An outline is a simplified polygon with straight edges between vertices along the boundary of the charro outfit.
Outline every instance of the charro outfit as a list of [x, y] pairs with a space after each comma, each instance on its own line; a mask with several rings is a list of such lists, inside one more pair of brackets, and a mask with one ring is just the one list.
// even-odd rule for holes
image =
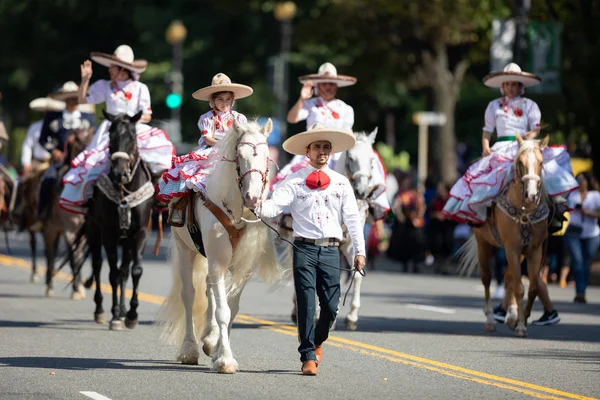
[[[261, 216], [273, 218], [282, 213], [288, 206], [293, 217], [294, 244], [302, 250], [294, 249], [293, 262], [294, 283], [297, 301], [299, 345], [300, 359], [304, 363], [310, 360], [317, 362], [315, 351], [326, 339], [337, 314], [340, 294], [339, 251], [337, 246], [343, 237], [341, 223], [347, 227], [357, 255], [365, 256], [365, 244], [356, 201], [351, 185], [347, 178], [326, 166], [320, 171], [309, 165], [290, 174], [274, 191], [270, 200], [263, 203], [259, 211]], [[284, 149], [295, 154], [302, 154], [307, 145], [311, 141], [327, 140], [332, 142], [332, 151], [344, 151], [353, 146], [354, 140], [353, 135], [344, 131], [329, 130], [316, 126], [312, 130], [325, 132], [321, 137], [317, 136], [307, 143], [298, 145], [297, 136], [312, 132], [311, 130], [297, 135], [287, 140], [283, 145]], [[316, 304], [315, 296], [318, 296], [321, 308], [319, 320], [315, 328], [314, 319]], [[350, 143], [343, 144], [335, 141], [336, 137], [342, 137], [346, 135], [350, 139]]]
[[[94, 184], [100, 175], [108, 172], [110, 168], [109, 147], [109, 133], [110, 121], [105, 119], [97, 130], [91, 142], [86, 149], [72, 161], [72, 167], [63, 180], [65, 186], [60, 199], [60, 206], [68, 211], [76, 213], [85, 213], [86, 209], [84, 203], [92, 197]], [[150, 94], [147, 86], [138, 80], [131, 79], [124, 81], [99, 80], [90, 86], [86, 98], [87, 103], [96, 104], [105, 103], [107, 113], [112, 115], [125, 114], [132, 116], [140, 112], [147, 114], [152, 114]], [[169, 168], [171, 164], [171, 160], [175, 152], [175, 148], [165, 131], [139, 122], [136, 126], [137, 136], [137, 145], [140, 156], [153, 174], [157, 174]], [[133, 60], [133, 53], [129, 46], [119, 46], [113, 55], [107, 55], [103, 53], [92, 53], [92, 59], [103, 65], [115, 64], [131, 70], [133, 74], [144, 70], [147, 64], [146, 60]], [[118, 61], [122, 59], [128, 62]]]
[[[315, 124], [319, 124], [327, 128], [347, 130], [351, 133], [354, 123], [354, 111], [352, 107], [341, 100], [336, 98], [327, 101], [320, 96], [305, 100], [298, 116], [299, 121], [306, 120], [307, 128]], [[373, 160], [373, 174], [370, 181], [370, 187], [374, 188], [368, 200], [375, 219], [382, 219], [390, 208], [389, 201], [385, 195], [385, 180], [387, 172], [377, 152], [373, 150], [376, 156]], [[352, 85], [356, 82], [356, 78], [338, 74], [334, 66], [329, 63], [324, 63], [317, 74], [303, 76], [299, 78], [300, 82], [312, 81], [315, 86], [319, 83], [331, 82], [341, 87]], [[305, 155], [296, 155], [277, 175], [273, 184], [274, 188], [291, 173], [309, 165], [309, 161]], [[333, 170], [342, 153], [337, 153], [330, 156], [329, 166]]]
[[[485, 112], [485, 124], [483, 130], [492, 133], [495, 129], [497, 133], [496, 143], [491, 147], [492, 153], [471, 165], [462, 178], [458, 180], [452, 188], [443, 212], [447, 216], [457, 221], [478, 224], [484, 224], [487, 218], [487, 209], [503, 190], [513, 177], [513, 163], [519, 147], [515, 139], [517, 134], [522, 135], [529, 131], [540, 127], [541, 113], [537, 104], [532, 100], [521, 96], [511, 99], [504, 97], [491, 101]], [[565, 196], [579, 187], [572, 174], [569, 154], [564, 147], [549, 146], [542, 150], [543, 158], [543, 178], [545, 187], [550, 197]], [[509, 64], [502, 73], [491, 74], [484, 78], [486, 85], [500, 88], [503, 82], [518, 81], [527, 86], [539, 83], [539, 78], [532, 74], [522, 72], [516, 64]], [[564, 212], [566, 208], [558, 209], [558, 213]]]
[[205, 194], [206, 185], [215, 163], [215, 153], [213, 147], [207, 144], [205, 138], [209, 137], [220, 141], [227, 133], [233, 124], [234, 120], [240, 123], [247, 123], [246, 116], [236, 111], [230, 110], [223, 112], [218, 110], [212, 101], [212, 95], [223, 92], [232, 92], [234, 100], [250, 96], [253, 91], [249, 86], [233, 83], [228, 76], [222, 73], [218, 73], [213, 77], [211, 85], [198, 90], [192, 95], [195, 99], [209, 102], [213, 106], [212, 110], [204, 114], [199, 118], [198, 125], [201, 135], [198, 141], [198, 147], [190, 153], [179, 157], [173, 157], [171, 167], [168, 171], [164, 172], [158, 186], [157, 198], [166, 203], [170, 203], [171, 212], [169, 216], [169, 222], [175, 226], [183, 226], [183, 214], [187, 201], [180, 202], [181, 198], [188, 196], [191, 190]]

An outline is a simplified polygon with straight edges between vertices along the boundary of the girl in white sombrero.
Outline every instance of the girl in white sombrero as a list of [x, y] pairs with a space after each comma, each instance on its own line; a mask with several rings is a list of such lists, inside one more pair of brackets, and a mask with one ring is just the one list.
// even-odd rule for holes
[[[527, 131], [533, 131], [524, 139], [534, 139], [540, 130], [541, 113], [539, 107], [533, 100], [523, 97], [525, 87], [529, 87], [540, 83], [542, 79], [531, 73], [523, 72], [517, 64], [509, 63], [503, 71], [487, 75], [483, 80], [486, 86], [500, 89], [503, 96], [490, 102], [485, 112], [485, 122], [482, 139], [482, 157], [468, 169], [466, 173], [452, 188], [449, 199], [444, 208], [444, 214], [458, 221], [479, 225], [485, 223], [488, 208], [510, 178], [512, 167], [518, 148], [515, 138], [517, 133], [523, 136]], [[571, 172], [570, 158], [564, 147], [548, 147], [543, 150], [544, 164], [544, 183], [548, 193], [558, 206], [559, 219], [551, 222], [551, 230], [560, 229], [561, 224], [560, 215], [564, 210], [564, 197], [579, 187]], [[497, 133], [496, 143], [490, 148], [490, 140], [494, 129]]]
[[[150, 94], [147, 86], [139, 81], [139, 75], [146, 70], [148, 64], [146, 60], [134, 58], [133, 50], [128, 45], [121, 45], [111, 54], [95, 52], [91, 53], [91, 59], [101, 65], [108, 67], [111, 80], [99, 80], [89, 86], [92, 73], [92, 63], [87, 59], [81, 66], [81, 75], [82, 81], [78, 91], [79, 102], [95, 104], [105, 103], [107, 113], [114, 115], [125, 114], [132, 116], [141, 111], [144, 112], [137, 125], [137, 144], [141, 158], [155, 175], [169, 168], [171, 164], [171, 159], [175, 152], [175, 148], [163, 130], [146, 125], [151, 119], [152, 112]], [[61, 194], [60, 206], [69, 211], [81, 213], [85, 212], [84, 204], [91, 196], [95, 182], [100, 174], [106, 173], [109, 168], [108, 151], [110, 121], [105, 120], [97, 130], [91, 143], [72, 163], [72, 168], [64, 178], [65, 188]]]
[[232, 110], [235, 100], [250, 96], [254, 92], [251, 87], [231, 82], [230, 78], [221, 72], [213, 77], [211, 85], [198, 90], [192, 94], [195, 99], [209, 102], [211, 110], [199, 117], [198, 125], [201, 135], [198, 141], [198, 147], [189, 154], [179, 157], [173, 157], [171, 168], [164, 173], [159, 183], [159, 192], [157, 196], [160, 200], [170, 205], [169, 224], [176, 226], [183, 226], [183, 214], [187, 201], [178, 201], [188, 195], [190, 190], [204, 192], [205, 184], [213, 163], [213, 146], [226, 135], [234, 120], [243, 123], [247, 122], [246, 116], [236, 111]]
[[[339, 75], [335, 66], [328, 62], [321, 65], [317, 74], [302, 75], [299, 80], [303, 85], [298, 100], [290, 110], [287, 117], [288, 123], [296, 123], [305, 119], [308, 127], [317, 123], [327, 128], [352, 131], [354, 123], [354, 111], [352, 107], [336, 97], [338, 88], [353, 86], [358, 80], [354, 77], [343, 75]], [[390, 208], [389, 201], [385, 195], [385, 181], [386, 171], [378, 154], [373, 150], [375, 154], [371, 186], [378, 187], [376, 196], [369, 201], [373, 211], [375, 219], [381, 219]], [[291, 173], [310, 164], [306, 156], [296, 155], [277, 175], [275, 180], [274, 187]], [[330, 156], [330, 166], [332, 169], [342, 153], [337, 153]], [[317, 96], [313, 97], [314, 91]]]

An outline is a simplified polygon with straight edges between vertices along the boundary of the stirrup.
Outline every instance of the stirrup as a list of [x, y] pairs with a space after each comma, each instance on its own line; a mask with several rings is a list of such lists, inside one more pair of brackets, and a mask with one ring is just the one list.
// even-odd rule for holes
[[184, 211], [180, 209], [175, 208], [171, 208], [170, 207], [167, 221], [171, 227], [183, 227], [185, 223], [184, 218]]

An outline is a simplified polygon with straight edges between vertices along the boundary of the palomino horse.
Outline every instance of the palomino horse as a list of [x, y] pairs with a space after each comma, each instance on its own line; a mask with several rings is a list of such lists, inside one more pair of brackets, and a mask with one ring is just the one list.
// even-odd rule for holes
[[[537, 278], [543, 261], [548, 232], [549, 199], [543, 183], [542, 174], [543, 150], [548, 144], [548, 135], [542, 141], [524, 140], [517, 134], [518, 150], [514, 160], [511, 180], [492, 206], [486, 224], [474, 230], [474, 234], [459, 251], [464, 269], [471, 269], [479, 261], [482, 282], [485, 289], [485, 313], [486, 317], [485, 330], [491, 332], [496, 329], [490, 297], [491, 276], [489, 262], [494, 247], [504, 248], [508, 264], [505, 276], [507, 292], [511, 303], [507, 313], [507, 324], [515, 329], [515, 336], [523, 337], [527, 335], [527, 320], [530, 315], [533, 303], [538, 293]], [[523, 257], [527, 258], [528, 275], [530, 283], [526, 307], [523, 310], [524, 287], [520, 278], [520, 267]]]
[[[355, 132], [356, 142], [352, 148], [342, 153], [333, 170], [347, 177], [352, 185], [358, 204], [361, 221], [360, 226], [364, 228], [368, 215], [368, 205], [367, 200], [374, 191], [368, 184], [372, 175], [375, 154], [372, 147], [377, 134], [377, 127], [369, 134], [362, 132]], [[356, 330], [358, 325], [358, 311], [360, 307], [360, 294], [363, 275], [356, 273], [351, 276], [352, 293], [350, 313], [346, 316], [344, 322], [347, 330]], [[353, 261], [355, 254], [354, 247], [346, 231], [340, 247], [340, 251], [350, 266], [354, 265]], [[278, 247], [280, 263], [287, 269], [292, 269], [292, 247], [281, 241]], [[280, 234], [288, 239], [292, 240], [291, 215], [285, 215], [281, 217], [280, 228]], [[294, 294], [294, 307], [291, 314], [293, 322], [296, 323], [296, 300]]]
[[[95, 187], [92, 205], [88, 216], [89, 220], [88, 240], [96, 289], [94, 298], [96, 306], [94, 314], [96, 322], [104, 323], [100, 275], [102, 264], [102, 245], [105, 250], [110, 268], [109, 279], [112, 290], [112, 319], [109, 325], [110, 330], [121, 330], [124, 322], [127, 328], [132, 329], [138, 324], [138, 286], [143, 270], [141, 262], [147, 237], [147, 228], [150, 217], [154, 194], [154, 187], [151, 180], [151, 173], [141, 159], [137, 146], [136, 122], [140, 119], [142, 111], [132, 117], [122, 114], [115, 116], [105, 113], [105, 118], [111, 122], [109, 130], [109, 151], [111, 163], [109, 174], [100, 175]], [[133, 288], [129, 312], [125, 311], [125, 291], [131, 265]], [[118, 265], [118, 245], [122, 245], [122, 257], [120, 269]]]
[[[239, 365], [233, 356], [230, 338], [232, 323], [238, 312], [241, 293], [249, 278], [257, 270], [266, 281], [277, 278], [279, 274], [272, 237], [268, 227], [260, 223], [249, 224], [245, 218], [255, 218], [251, 211], [259, 206], [267, 194], [269, 162], [269, 152], [266, 138], [273, 128], [270, 118], [262, 128], [257, 123], [240, 124], [236, 120], [224, 139], [215, 146], [215, 165], [206, 187], [206, 199], [195, 201], [196, 194], [191, 194], [187, 218], [188, 227], [172, 228], [174, 245], [172, 261], [174, 276], [171, 292], [163, 307], [159, 318], [164, 326], [164, 337], [181, 345], [177, 359], [184, 364], [198, 364], [199, 350], [196, 332], [200, 333], [205, 354], [212, 357], [212, 367], [221, 373], [235, 373]], [[197, 228], [198, 221], [206, 258], [199, 251], [202, 246], [191, 235]], [[231, 275], [229, 287], [225, 284], [229, 271]]]
[[82, 246], [74, 246], [76, 235], [83, 225], [85, 216], [68, 212], [59, 207], [59, 199], [62, 188], [62, 178], [69, 168], [71, 162], [80, 152], [84, 150], [91, 140], [93, 134], [87, 129], [75, 130], [66, 145], [65, 163], [58, 173], [57, 180], [60, 184], [53, 189], [50, 199], [51, 209], [49, 219], [44, 222], [42, 233], [44, 239], [45, 253], [47, 263], [46, 280], [46, 296], [50, 297], [54, 296], [53, 279], [56, 272], [54, 270], [58, 247], [58, 243], [61, 236], [63, 237], [67, 246], [67, 255], [73, 274], [71, 299], [80, 300], [86, 298], [86, 291], [81, 282], [81, 265], [84, 261]]

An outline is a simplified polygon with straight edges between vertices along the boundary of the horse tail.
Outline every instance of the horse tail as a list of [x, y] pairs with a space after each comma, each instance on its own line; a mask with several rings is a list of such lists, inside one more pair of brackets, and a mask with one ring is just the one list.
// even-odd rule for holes
[[459, 265], [458, 270], [458, 274], [461, 276], [470, 277], [479, 269], [478, 250], [477, 241], [474, 233], [459, 249], [456, 253], [454, 257], [457, 260]]
[[[180, 345], [183, 343], [186, 331], [186, 321], [184, 304], [182, 298], [182, 281], [179, 268], [186, 267], [180, 263], [185, 262], [181, 256], [179, 247], [175, 243], [176, 240], [174, 236], [171, 241], [170, 250], [170, 254], [173, 276], [173, 281], [170, 293], [162, 306], [157, 319], [157, 323], [162, 329], [162, 338], [169, 343]], [[195, 289], [194, 302], [192, 309], [194, 327], [194, 331], [198, 335], [202, 333], [205, 323], [205, 315], [207, 310], [208, 302], [206, 294], [207, 260], [197, 252], [193, 258], [192, 267], [193, 284]]]

